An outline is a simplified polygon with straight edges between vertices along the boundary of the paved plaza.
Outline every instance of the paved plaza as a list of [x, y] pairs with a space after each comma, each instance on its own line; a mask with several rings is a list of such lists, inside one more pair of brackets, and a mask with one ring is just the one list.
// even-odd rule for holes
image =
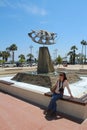
[[57, 118], [51, 118], [53, 119], [46, 118], [44, 114], [43, 113], [43, 108], [42, 108], [39, 106], [34, 105], [16, 98], [4, 93], [0, 92], [0, 130], [59, 130], [87, 130], [87, 120], [83, 121], [84, 122], [79, 122], [75, 120], [71, 120], [73, 119], [69, 117], [65, 117], [64, 115], [58, 115]]
[[[48, 118], [43, 114], [43, 110], [45, 110], [40, 106], [35, 105], [17, 98], [2, 92], [0, 92], [0, 130], [87, 130], [87, 119], [83, 121], [78, 120], [74, 119], [71, 118], [71, 117], [59, 114], [58, 114], [56, 118]], [[75, 69], [78, 69], [78, 66], [70, 66], [66, 68], [68, 69], [73, 68]], [[86, 70], [87, 66], [84, 67]], [[1, 73], [3, 71], [1, 70], [0, 70]], [[80, 65], [79, 67], [81, 67]], [[25, 70], [24, 68], [23, 70]], [[14, 74], [13, 72], [12, 74]], [[26, 70], [27, 72], [27, 69]]]

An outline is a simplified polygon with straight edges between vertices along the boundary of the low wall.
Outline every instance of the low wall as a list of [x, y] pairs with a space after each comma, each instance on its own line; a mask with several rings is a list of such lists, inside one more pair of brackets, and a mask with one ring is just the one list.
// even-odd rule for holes
[[[0, 83], [0, 90], [11, 94], [18, 97], [22, 98], [26, 100], [37, 104], [42, 105], [46, 107], [48, 106], [50, 99], [50, 97], [46, 96], [42, 93], [34, 91], [32, 91], [28, 89], [29, 90], [16, 86], [15, 85], [15, 84], [8, 85], [3, 83]], [[87, 118], [87, 105], [76, 104], [76, 103], [66, 101], [62, 100], [59, 100], [57, 103], [57, 109], [58, 111], [69, 115], [83, 120]]]

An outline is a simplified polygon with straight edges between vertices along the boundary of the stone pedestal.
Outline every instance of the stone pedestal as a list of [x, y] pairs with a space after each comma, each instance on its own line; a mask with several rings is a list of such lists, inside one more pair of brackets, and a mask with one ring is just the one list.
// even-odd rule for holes
[[49, 47], [41, 47], [39, 48], [39, 52], [38, 65], [37, 72], [40, 73], [45, 73], [54, 72], [54, 68], [51, 58], [48, 48]]

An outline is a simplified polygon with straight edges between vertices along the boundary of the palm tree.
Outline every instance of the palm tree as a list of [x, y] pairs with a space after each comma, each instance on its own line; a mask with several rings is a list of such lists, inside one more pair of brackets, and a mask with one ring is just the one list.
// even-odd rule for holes
[[18, 50], [17, 49], [17, 48], [16, 44], [12, 44], [11, 46], [6, 49], [12, 52], [12, 63], [14, 63], [14, 51]]
[[82, 56], [83, 54], [83, 46], [85, 46], [85, 64], [86, 62], [86, 48], [87, 42], [84, 40], [81, 41], [82, 49]]
[[71, 47], [71, 49], [73, 53], [73, 64], [75, 64], [76, 51], [77, 49], [78, 51], [78, 49], [75, 45]]
[[58, 57], [56, 59], [56, 64], [59, 64], [59, 67], [62, 62], [62, 58], [59, 54]]
[[25, 56], [22, 54], [21, 54], [17, 57], [20, 58], [19, 60], [22, 64], [25, 60]]
[[30, 53], [26, 56], [29, 57], [27, 60], [30, 64], [31, 67], [32, 65], [32, 59], [35, 57]]
[[70, 64], [73, 64], [73, 52], [71, 51], [69, 52], [68, 52], [67, 56], [70, 56], [69, 60]]
[[10, 58], [10, 53], [7, 51], [5, 51], [5, 60], [7, 63], [9, 56]]
[[25, 56], [22, 54], [21, 53], [18, 57], [18, 58], [23, 59], [25, 59]]
[[10, 53], [6, 51], [2, 51], [2, 60], [6, 62], [7, 62], [8, 58], [9, 56], [10, 58]]
[[2, 52], [0, 50], [0, 59], [2, 56]]
[[28, 59], [32, 59], [34, 57], [33, 54], [30, 53], [26, 56], [30, 58]]
[[2, 52], [0, 50], [0, 64], [2, 64], [2, 59], [1, 61], [2, 56]]

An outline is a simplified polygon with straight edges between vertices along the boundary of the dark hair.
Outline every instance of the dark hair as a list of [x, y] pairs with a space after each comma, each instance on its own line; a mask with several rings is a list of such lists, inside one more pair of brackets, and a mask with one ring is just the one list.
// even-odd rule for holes
[[62, 72], [58, 75], [63, 76], [64, 76], [64, 80], [63, 81], [67, 80], [66, 73]]

